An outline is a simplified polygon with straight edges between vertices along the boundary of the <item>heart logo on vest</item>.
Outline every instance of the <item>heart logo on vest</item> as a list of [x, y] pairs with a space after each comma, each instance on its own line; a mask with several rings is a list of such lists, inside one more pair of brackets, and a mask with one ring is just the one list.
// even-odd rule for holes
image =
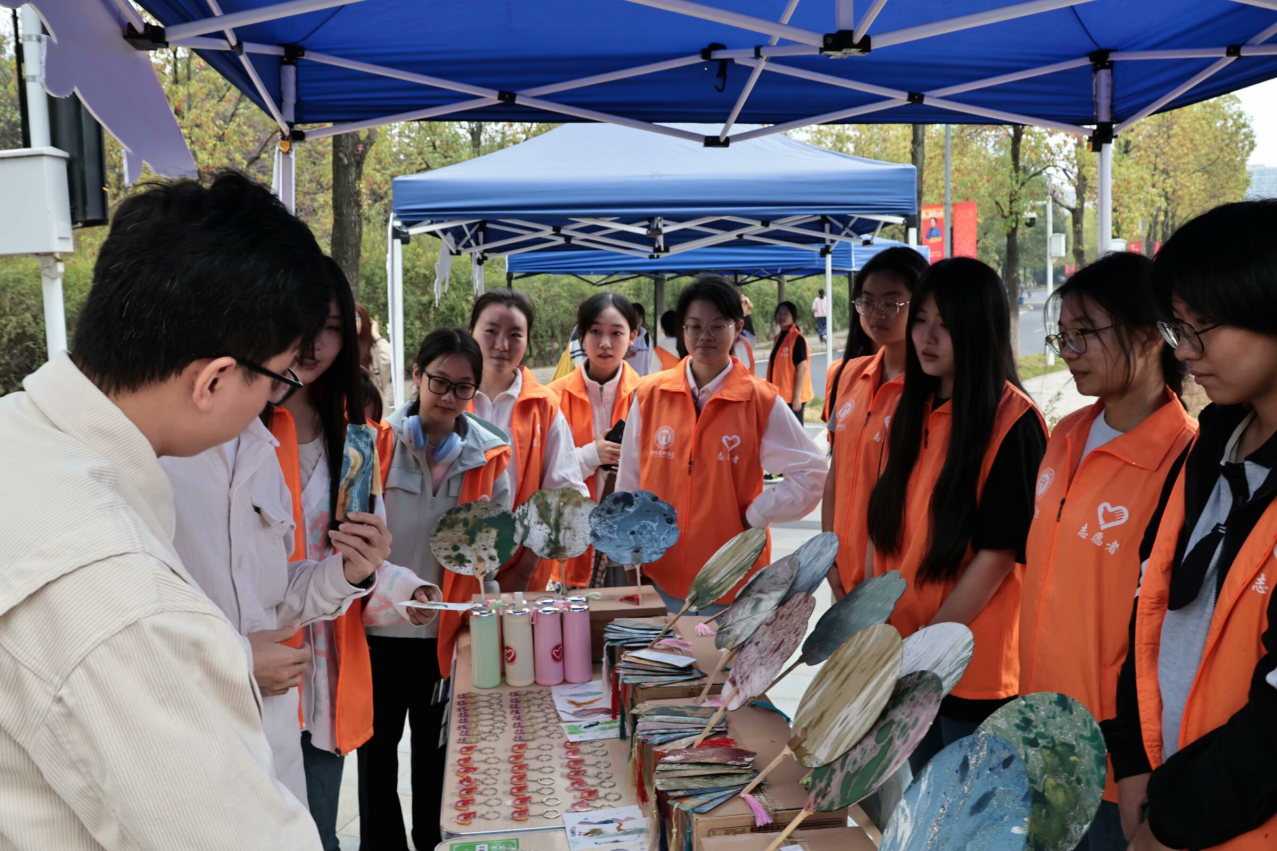
[[722, 442], [724, 446], [729, 453], [738, 447], [741, 443], [741, 438], [737, 435], [724, 435], [722, 438]]
[[667, 449], [674, 443], [675, 437], [675, 433], [674, 429], [668, 426], [663, 426], [656, 432], [654, 440], [658, 448]]
[[504, 655], [507, 666], [515, 663], [517, 658], [516, 650], [512, 646], [506, 645], [504, 648]]
[[551, 651], [551, 660], [557, 663], [563, 660], [563, 644], [556, 644]]
[[839, 420], [845, 419], [848, 416], [855, 410], [856, 405], [855, 400], [851, 400], [840, 406], [837, 416]]
[[1126, 523], [1129, 518], [1129, 510], [1124, 506], [1112, 506], [1110, 503], [1106, 502], [1100, 505], [1097, 512], [1101, 530], [1105, 530]]
[[1043, 471], [1038, 480], [1036, 488], [1036, 496], [1039, 500], [1054, 482], [1055, 472], [1051, 467]]

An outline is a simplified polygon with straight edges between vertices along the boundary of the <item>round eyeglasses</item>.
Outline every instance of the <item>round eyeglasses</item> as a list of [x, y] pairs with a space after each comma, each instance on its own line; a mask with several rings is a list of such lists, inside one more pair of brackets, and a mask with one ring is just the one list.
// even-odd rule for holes
[[886, 318], [894, 317], [899, 314], [900, 310], [909, 305], [910, 301], [897, 302], [889, 300], [879, 301], [862, 296], [855, 299], [853, 303], [858, 314], [865, 316], [875, 315]]
[[1202, 334], [1220, 327], [1221, 323], [1198, 329], [1187, 323], [1179, 320], [1157, 321], [1158, 329], [1169, 346], [1174, 349], [1178, 349], [1181, 344], [1185, 344], [1187, 349], [1199, 354], [1204, 353], [1204, 345], [1201, 338]]
[[1081, 328], [1071, 329], [1056, 334], [1048, 335], [1045, 339], [1046, 344], [1057, 354], [1062, 355], [1065, 346], [1075, 353], [1082, 354], [1087, 350], [1087, 337], [1112, 328], [1119, 327], [1117, 323], [1094, 329]]

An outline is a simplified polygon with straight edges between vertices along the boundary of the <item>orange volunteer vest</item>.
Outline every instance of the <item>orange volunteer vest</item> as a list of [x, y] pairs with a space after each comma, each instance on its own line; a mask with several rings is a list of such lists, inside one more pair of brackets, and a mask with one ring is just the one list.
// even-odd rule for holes
[[[930, 622], [957, 581], [919, 584], [916, 573], [930, 543], [929, 512], [931, 495], [946, 458], [951, 430], [951, 405], [947, 404], [929, 412], [924, 441], [910, 478], [901, 539], [902, 551], [892, 557], [876, 548], [873, 555], [876, 574], [899, 569], [908, 584], [889, 621], [905, 638]], [[975, 637], [975, 653], [966, 673], [952, 692], [956, 697], [972, 700], [990, 700], [1016, 696], [1019, 692], [1019, 612], [1022, 576], [1018, 568], [1008, 575], [982, 612], [969, 625]], [[990, 440], [984, 454], [977, 493], [978, 498], [1001, 443], [1015, 422], [1028, 411], [1034, 411], [1045, 434], [1048, 428], [1029, 396], [1008, 383], [999, 404]], [[975, 553], [969, 549], [962, 568], [969, 564]]]
[[654, 350], [660, 363], [660, 371], [672, 368], [680, 363], [680, 360], [676, 354], [666, 350], [664, 347], [657, 345]]
[[[566, 376], [550, 384], [549, 389], [558, 395], [562, 411], [573, 433], [574, 443], [578, 448], [594, 441], [593, 411], [586, 385], [583, 365]], [[610, 427], [627, 416], [641, 376], [628, 364], [623, 364], [610, 421]], [[588, 587], [593, 565], [594, 551], [591, 546], [585, 553], [564, 563], [562, 581], [571, 588]], [[590, 476], [586, 483], [592, 499], [597, 500], [594, 476]], [[658, 352], [665, 351], [657, 347]]]
[[[1198, 428], [1169, 387], [1164, 405], [1136, 427], [1079, 459], [1102, 402], [1073, 413], [1059, 422], [1047, 445], [1036, 486], [1034, 520], [1028, 537], [1020, 619], [1020, 693], [1059, 692], [1079, 700], [1098, 720], [1116, 717], [1117, 677], [1127, 653], [1131, 609], [1140, 578], [1139, 546], [1171, 468]], [[1104, 799], [1118, 801], [1110, 766]]]
[[[361, 598], [353, 603], [342, 616], [334, 620], [334, 640], [340, 661], [336, 689], [334, 732], [339, 754], [349, 753], [370, 739], [373, 730], [372, 681], [367, 641], [362, 621], [365, 599]], [[308, 546], [305, 535], [305, 521], [302, 511], [299, 449], [294, 419], [285, 408], [275, 408], [269, 428], [280, 444], [276, 450], [293, 503], [293, 515], [296, 526], [294, 548], [290, 562], [308, 558]], [[383, 491], [393, 452], [395, 434], [385, 421], [377, 424], [376, 445], [381, 472]], [[301, 647], [302, 635], [300, 631], [285, 644], [294, 647]], [[299, 688], [299, 722], [301, 717]]]
[[832, 433], [833, 455], [831, 462], [836, 474], [836, 489], [832, 531], [839, 536], [839, 549], [836, 561], [844, 592], [848, 592], [862, 581], [870, 542], [867, 525], [867, 514], [870, 495], [886, 462], [890, 419], [903, 389], [903, 373], [883, 383], [883, 353], [849, 360], [841, 375], [836, 396], [837, 409], [832, 413], [835, 428]]
[[[745, 529], [745, 511], [763, 490], [763, 470], [760, 463], [761, 440], [776, 399], [776, 391], [733, 358], [725, 383], [706, 403], [698, 417], [688, 382], [686, 365], [649, 376], [640, 382], [636, 395], [640, 409], [640, 488], [653, 492], [676, 508], [681, 537], [662, 559], [646, 566], [644, 571], [667, 595], [684, 599], [698, 571], [722, 545]], [[767, 544], [749, 574], [770, 563], [770, 531]], [[719, 602], [733, 601], [743, 581]]]
[[[508, 466], [510, 455], [510, 446], [500, 446], [486, 451], [484, 466], [471, 469], [464, 474], [458, 505], [479, 501], [491, 501], [495, 483]], [[446, 611], [440, 613], [437, 653], [440, 674], [445, 678], [449, 678], [456, 640], [456, 636], [462, 625], [462, 613]], [[476, 577], [463, 575], [444, 569], [442, 573], [442, 587], [443, 601], [452, 603], [469, 602], [482, 590]]]
[[[793, 399], [794, 385], [798, 369], [793, 362], [793, 347], [797, 338], [801, 336], [796, 324], [786, 332], [777, 335], [773, 347], [774, 356], [769, 361], [767, 380], [776, 387], [778, 394], [788, 404]], [[798, 398], [805, 404], [815, 397], [810, 377], [809, 368]]]
[[[540, 384], [533, 373], [525, 366], [521, 366], [522, 384], [512, 412], [509, 438], [514, 448], [517, 467], [518, 484], [512, 508], [517, 509], [541, 488], [544, 463], [546, 436], [560, 409], [558, 396], [546, 386]], [[557, 571], [557, 561], [540, 559], [527, 586], [534, 591], [543, 590]], [[518, 560], [522, 553], [521, 547], [503, 569]], [[467, 411], [473, 413], [474, 408], [472, 400], [467, 406]]]
[[[1181, 721], [1179, 745], [1181, 749], [1225, 723], [1246, 704], [1254, 670], [1265, 652], [1261, 640], [1268, 627], [1267, 612], [1271, 583], [1266, 574], [1277, 576], [1277, 502], [1267, 508], [1236, 556], [1218, 596], [1200, 664]], [[1162, 711], [1158, 666], [1161, 633], [1168, 606], [1172, 565], [1181, 527], [1185, 520], [1184, 474], [1182, 470], [1164, 513], [1137, 599], [1134, 654], [1139, 710], [1145, 750], [1154, 770], [1163, 763]], [[1218, 851], [1269, 851], [1277, 845], [1277, 814], [1257, 828], [1214, 848]]]

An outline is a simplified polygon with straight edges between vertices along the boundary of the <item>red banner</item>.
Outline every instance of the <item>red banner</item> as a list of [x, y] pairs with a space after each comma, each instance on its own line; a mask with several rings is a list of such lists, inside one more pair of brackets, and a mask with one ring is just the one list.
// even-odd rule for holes
[[[976, 202], [961, 202], [952, 205], [953, 213], [952, 240], [953, 256], [975, 258], [977, 254], [978, 215]], [[920, 242], [930, 248], [931, 263], [944, 258], [944, 241], [943, 237], [945, 222], [943, 205], [927, 205], [922, 207]]]

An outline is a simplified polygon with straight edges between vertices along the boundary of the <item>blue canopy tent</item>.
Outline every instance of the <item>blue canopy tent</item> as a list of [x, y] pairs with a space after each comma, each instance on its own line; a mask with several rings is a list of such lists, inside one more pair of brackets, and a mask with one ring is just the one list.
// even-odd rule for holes
[[[507, 257], [507, 277], [513, 280], [547, 274], [569, 275], [583, 279], [598, 278], [594, 283], [600, 286], [615, 284], [634, 277], [646, 277], [667, 279], [690, 276], [707, 271], [718, 272], [733, 278], [739, 286], [763, 280], [773, 280], [781, 276], [794, 280], [826, 274], [823, 250], [818, 245], [810, 248], [757, 244], [743, 244], [701, 248], [676, 255], [661, 255], [654, 258], [635, 258], [613, 252], [597, 250], [567, 251], [547, 251], [515, 255]], [[850, 274], [858, 270], [872, 257], [892, 247], [910, 247], [929, 258], [929, 249], [925, 246], [910, 246], [894, 240], [879, 237], [871, 243], [838, 242], [829, 249], [831, 272]]]
[[[731, 150], [713, 150], [615, 125], [573, 124], [559, 127], [518, 145], [442, 169], [393, 179], [393, 218], [388, 256], [388, 296], [391, 346], [402, 347], [402, 242], [417, 234], [429, 234], [442, 240], [435, 279], [436, 300], [441, 296], [454, 255], [468, 255], [477, 292], [483, 281], [481, 266], [488, 257], [608, 252], [627, 262], [665, 261], [677, 264], [684, 255], [718, 245], [738, 249], [764, 246], [801, 251], [805, 267], [823, 246], [853, 245], [873, 238], [884, 224], [900, 222], [916, 209], [916, 177], [913, 165], [873, 161], [829, 151], [778, 134]], [[656, 309], [663, 304], [662, 281], [657, 282]], [[703, 135], [712, 127], [680, 126]]]

